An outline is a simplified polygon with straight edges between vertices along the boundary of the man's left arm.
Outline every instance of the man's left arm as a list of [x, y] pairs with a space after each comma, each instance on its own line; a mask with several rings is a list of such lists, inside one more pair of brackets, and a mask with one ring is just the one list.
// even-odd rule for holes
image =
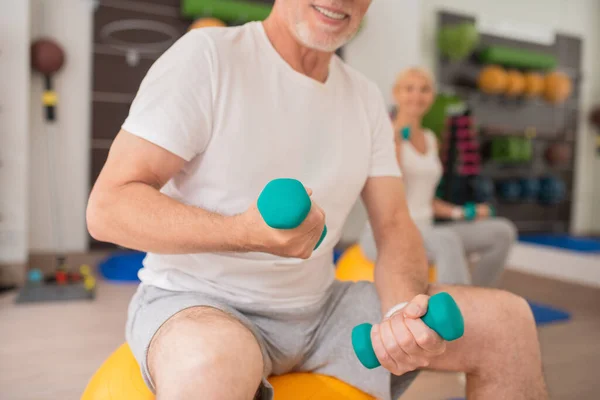
[[400, 177], [382, 176], [368, 178], [362, 193], [362, 198], [367, 210], [373, 232], [378, 254], [375, 270], [375, 284], [381, 300], [382, 312], [387, 313], [391, 308], [400, 303], [409, 302], [417, 295], [426, 293], [428, 285], [428, 264], [421, 234], [410, 216], [406, 202], [403, 183]]
[[405, 302], [410, 302], [406, 307], [372, 327], [371, 336], [374, 351], [382, 366], [397, 376], [428, 365], [431, 359], [445, 351], [445, 342], [420, 320], [427, 310], [429, 297], [426, 295], [428, 286], [427, 260], [421, 235], [410, 216], [406, 202], [401, 174], [394, 152], [394, 133], [382, 96], [377, 95], [375, 88], [369, 109], [372, 120], [372, 141], [370, 165], [367, 181], [363, 189], [362, 196], [369, 215], [378, 252], [375, 270], [375, 285], [379, 295], [384, 317], [392, 308], [392, 313]]

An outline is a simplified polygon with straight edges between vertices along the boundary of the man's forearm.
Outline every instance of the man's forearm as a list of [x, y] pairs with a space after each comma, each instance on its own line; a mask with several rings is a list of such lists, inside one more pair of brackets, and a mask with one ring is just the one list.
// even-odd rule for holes
[[400, 218], [383, 231], [378, 244], [378, 256], [375, 269], [375, 284], [381, 300], [383, 313], [387, 312], [390, 308], [399, 303], [410, 300], [418, 294], [425, 293], [428, 285], [428, 264], [421, 234], [410, 217], [407, 215]]
[[88, 229], [96, 239], [117, 244], [129, 248], [149, 252], [175, 254], [223, 251], [242, 251], [242, 233], [234, 217], [227, 217], [195, 207], [183, 204], [161, 193], [156, 189], [144, 183], [128, 183], [113, 193], [92, 194], [88, 208]]

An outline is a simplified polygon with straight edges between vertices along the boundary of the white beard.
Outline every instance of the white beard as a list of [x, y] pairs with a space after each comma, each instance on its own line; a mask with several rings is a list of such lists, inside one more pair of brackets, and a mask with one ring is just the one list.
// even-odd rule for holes
[[327, 43], [320, 43], [315, 40], [311, 31], [306, 21], [302, 21], [295, 24], [295, 28], [294, 32], [297, 39], [305, 46], [311, 49], [324, 52], [334, 52], [348, 42], [352, 37], [341, 37], [334, 41]]

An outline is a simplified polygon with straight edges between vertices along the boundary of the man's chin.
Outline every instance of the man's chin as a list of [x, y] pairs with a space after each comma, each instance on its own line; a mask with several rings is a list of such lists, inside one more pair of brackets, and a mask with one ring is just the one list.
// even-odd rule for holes
[[[304, 47], [317, 51], [333, 53], [348, 43], [351, 37], [347, 38], [343, 38], [339, 37], [335, 38], [329, 37], [328, 39], [326, 33], [322, 32], [315, 34], [307, 24], [299, 24], [296, 28], [296, 37]], [[320, 38], [319, 36], [324, 36]]]
[[337, 51], [337, 50], [345, 45], [349, 40], [322, 40], [312, 39], [303, 40], [300, 36], [300, 39], [303, 45], [308, 48], [316, 51], [332, 53]]

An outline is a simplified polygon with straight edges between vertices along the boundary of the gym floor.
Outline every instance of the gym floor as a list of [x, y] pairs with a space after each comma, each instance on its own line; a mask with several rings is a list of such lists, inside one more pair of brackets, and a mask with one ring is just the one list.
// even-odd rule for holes
[[[135, 289], [135, 285], [117, 285], [100, 282], [96, 301], [25, 305], [14, 305], [15, 293], [0, 295], [0, 398], [8, 400], [79, 399], [88, 380], [106, 357], [124, 341], [124, 330], [127, 304]], [[597, 374], [600, 369], [600, 290], [537, 277], [507, 270], [501, 286], [534, 301], [559, 307], [573, 313], [572, 321], [540, 327], [545, 371], [553, 400], [597, 399], [600, 392], [600, 381]], [[457, 374], [427, 372], [420, 375], [402, 400], [440, 400], [464, 396], [464, 391]]]

